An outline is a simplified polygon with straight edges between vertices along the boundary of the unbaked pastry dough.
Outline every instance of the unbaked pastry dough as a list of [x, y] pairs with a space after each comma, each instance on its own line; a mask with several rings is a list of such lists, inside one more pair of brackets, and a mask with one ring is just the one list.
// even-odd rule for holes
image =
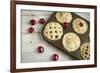
[[58, 21], [61, 23], [67, 22], [67, 23], [71, 22], [72, 18], [72, 16], [70, 12], [57, 12], [56, 15], [57, 22]]
[[61, 25], [62, 24], [60, 24], [57, 22], [50, 22], [45, 26], [44, 31], [45, 32], [43, 32], [45, 37], [46, 37], [51, 40], [57, 40], [61, 38], [63, 34], [63, 29]]
[[90, 44], [88, 43], [83, 44], [80, 48], [81, 50], [81, 57], [85, 60], [89, 59], [90, 57]]
[[87, 30], [88, 29], [88, 25], [86, 21], [80, 18], [76, 18], [73, 22], [73, 27], [74, 31], [80, 34], [84, 34]]
[[77, 50], [80, 46], [81, 41], [80, 40], [79, 36], [74, 33], [70, 32], [71, 33], [66, 33], [63, 38], [62, 41], [64, 47], [67, 51], [72, 52]]

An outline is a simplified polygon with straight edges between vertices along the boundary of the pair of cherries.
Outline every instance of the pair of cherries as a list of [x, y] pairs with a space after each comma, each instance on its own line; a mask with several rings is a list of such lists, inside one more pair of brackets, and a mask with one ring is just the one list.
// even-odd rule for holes
[[[31, 19], [30, 22], [31, 25], [35, 25], [36, 24], [36, 20], [35, 19]], [[44, 24], [45, 23], [45, 19], [43, 18], [42, 17], [39, 21], [40, 24]], [[34, 28], [32, 27], [31, 26], [28, 30], [29, 34], [30, 33], [34, 32]]]
[[[59, 59], [59, 55], [57, 54], [53, 54], [51, 58], [53, 61], [57, 61]], [[37, 49], [37, 50], [39, 53], [43, 53], [44, 52], [44, 48], [41, 46], [40, 45]]]

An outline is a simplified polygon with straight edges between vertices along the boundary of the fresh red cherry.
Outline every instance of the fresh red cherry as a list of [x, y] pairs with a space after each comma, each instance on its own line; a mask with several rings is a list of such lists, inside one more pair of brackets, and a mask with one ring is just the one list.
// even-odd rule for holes
[[67, 28], [68, 27], [68, 23], [66, 22], [64, 22], [63, 25], [64, 28]]
[[52, 56], [52, 60], [55, 61], [57, 61], [59, 59], [59, 55], [57, 54], [53, 54]]
[[32, 19], [31, 18], [30, 23], [31, 25], [35, 25], [36, 24], [36, 20]]
[[44, 52], [44, 48], [41, 46], [40, 45], [37, 49], [37, 50], [39, 53], [43, 53]]
[[32, 27], [31, 26], [28, 30], [29, 34], [30, 33], [34, 32], [34, 28]]
[[43, 18], [42, 17], [39, 21], [40, 24], [44, 24], [45, 23], [45, 19]]

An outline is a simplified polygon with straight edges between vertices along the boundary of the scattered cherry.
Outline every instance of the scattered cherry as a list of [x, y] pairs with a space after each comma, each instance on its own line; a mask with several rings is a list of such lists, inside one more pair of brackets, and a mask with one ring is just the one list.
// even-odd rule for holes
[[40, 24], [44, 24], [45, 23], [45, 19], [43, 18], [42, 17], [39, 21]]
[[44, 52], [44, 48], [41, 46], [40, 45], [37, 49], [37, 50], [39, 53], [43, 53]]
[[55, 61], [57, 61], [59, 59], [59, 55], [57, 54], [53, 54], [52, 56], [52, 60]]
[[63, 25], [64, 28], [67, 28], [68, 27], [68, 23], [66, 22], [64, 22]]
[[35, 25], [36, 24], [36, 20], [32, 19], [30, 21], [31, 25]]
[[28, 30], [29, 34], [30, 33], [34, 32], [34, 28], [32, 27], [31, 26]]

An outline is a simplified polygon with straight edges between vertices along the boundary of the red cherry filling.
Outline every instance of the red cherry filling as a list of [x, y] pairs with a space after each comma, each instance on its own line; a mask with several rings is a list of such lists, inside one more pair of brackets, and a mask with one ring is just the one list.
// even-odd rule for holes
[[64, 22], [63, 25], [64, 28], [67, 28], [68, 27], [68, 23], [66, 22]]
[[36, 20], [32, 19], [30, 21], [31, 25], [35, 25], [36, 24]]
[[39, 53], [43, 53], [44, 52], [44, 48], [41, 46], [40, 45], [37, 49], [37, 50]]
[[30, 33], [34, 32], [34, 28], [32, 27], [31, 26], [28, 30], [29, 34]]
[[55, 61], [57, 61], [59, 59], [59, 55], [57, 54], [53, 54], [52, 56], [52, 60]]
[[43, 18], [42, 17], [39, 21], [40, 24], [44, 24], [45, 23], [45, 19]]

